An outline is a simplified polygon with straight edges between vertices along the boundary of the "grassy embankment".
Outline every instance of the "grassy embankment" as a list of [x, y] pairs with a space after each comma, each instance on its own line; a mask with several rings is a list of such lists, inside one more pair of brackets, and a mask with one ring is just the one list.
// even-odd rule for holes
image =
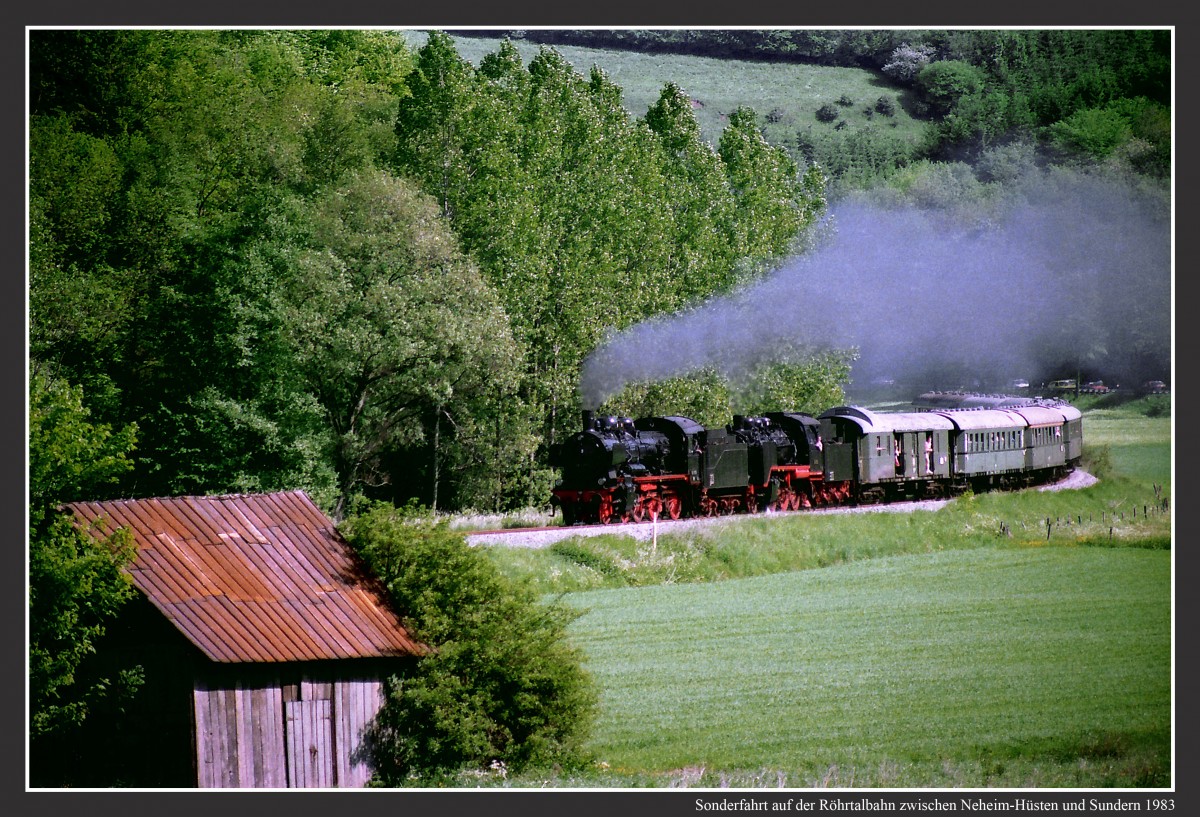
[[659, 537], [656, 548], [617, 535], [573, 540], [543, 551], [492, 551], [497, 563], [586, 612], [571, 628], [603, 692], [600, 717], [589, 745], [597, 762], [581, 776], [507, 780], [504, 785], [634, 786], [1037, 787], [1158, 787], [1170, 784], [1171, 579], [1170, 514], [1158, 511], [1156, 485], [1170, 498], [1170, 419], [1151, 401], [1086, 408], [1085, 438], [1101, 483], [1081, 491], [993, 494], [961, 499], [936, 512], [742, 520], [709, 533]]

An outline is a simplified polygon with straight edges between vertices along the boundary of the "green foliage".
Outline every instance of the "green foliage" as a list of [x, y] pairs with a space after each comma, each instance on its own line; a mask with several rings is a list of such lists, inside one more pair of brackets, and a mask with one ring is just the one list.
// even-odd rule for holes
[[470, 413], [469, 399], [502, 391], [512, 381], [516, 357], [506, 316], [491, 288], [469, 261], [461, 255], [435, 204], [405, 181], [377, 172], [356, 177], [346, 186], [319, 198], [300, 218], [306, 219], [310, 239], [290, 260], [290, 273], [283, 284], [279, 317], [298, 372], [317, 399], [337, 438], [333, 452], [341, 495], [333, 513], [339, 518], [351, 496], [362, 486], [388, 482], [381, 458], [386, 452], [441, 442], [428, 438], [427, 417], [440, 429], [441, 412], [448, 412], [448, 432], [457, 413]]
[[1131, 137], [1131, 129], [1123, 116], [1111, 110], [1095, 108], [1088, 108], [1076, 112], [1066, 119], [1054, 124], [1050, 129], [1054, 139], [1070, 150], [1082, 153], [1094, 159], [1102, 159], [1108, 156], [1121, 144]]
[[540, 437], [550, 444], [562, 417], [578, 414], [577, 377], [582, 360], [608, 333], [730, 287], [765, 260], [781, 257], [824, 206], [822, 177], [802, 176], [784, 151], [766, 144], [750, 110], [734, 113], [717, 154], [701, 140], [691, 101], [677, 85], [666, 84], [642, 121], [632, 118], [622, 103], [623, 91], [599, 68], [584, 77], [555, 49], [541, 47], [523, 69], [516, 47], [507, 41], [479, 60], [478, 71], [459, 56], [450, 37], [434, 31], [419, 52], [410, 98], [401, 101], [397, 129], [401, 142], [396, 172], [413, 174], [430, 194], [439, 197], [465, 247], [504, 299], [527, 370], [518, 393], [523, 404], [542, 410]]
[[137, 428], [134, 424], [114, 432], [109, 425], [92, 423], [81, 389], [35, 369], [29, 381], [29, 490], [31, 522], [36, 527], [48, 518], [50, 510], [60, 503], [94, 498], [112, 488], [121, 474], [131, 467], [130, 455], [136, 441]]
[[340, 529], [383, 582], [414, 636], [433, 649], [408, 672], [391, 680], [388, 699], [376, 719], [372, 737], [380, 783], [391, 785], [436, 781], [438, 776], [462, 768], [485, 769], [500, 766], [514, 771], [553, 764], [571, 766], [580, 762], [582, 741], [587, 737], [597, 698], [578, 651], [566, 641], [567, 625], [579, 615], [562, 606], [541, 604], [528, 587], [506, 580], [482, 553], [467, 546], [461, 533], [452, 532], [445, 521], [435, 522], [416, 510], [378, 506], [347, 521]]
[[[114, 432], [108, 425], [92, 423], [80, 389], [36, 372], [31, 377], [29, 397], [29, 692], [30, 734], [40, 750], [44, 742], [70, 741], [70, 735], [87, 719], [89, 710], [111, 697], [127, 694], [134, 678], [130, 674], [95, 679], [79, 672], [82, 664], [92, 655], [105, 627], [135, 590], [120, 569], [134, 557], [133, 542], [127, 531], [96, 530], [85, 532], [76, 527], [71, 517], [56, 510], [60, 502], [102, 498], [120, 474], [128, 469], [136, 431], [133, 426]], [[42, 768], [40, 774], [54, 771]]]
[[921, 160], [907, 165], [895, 173], [889, 180], [891, 189], [897, 192], [908, 202], [918, 207], [932, 209], [969, 210], [976, 206], [983, 198], [982, 186], [971, 167], [964, 163], [946, 163]]
[[620, 393], [609, 398], [600, 408], [600, 413], [626, 417], [670, 416], [675, 415], [686, 416], [703, 425], [722, 426], [732, 421], [730, 385], [715, 368], [708, 367], [687, 375], [650, 382], [629, 383]]
[[921, 69], [916, 78], [916, 84], [934, 113], [943, 116], [950, 113], [967, 100], [982, 92], [985, 86], [985, 76], [979, 68], [959, 60], [941, 60], [933, 62]]
[[798, 350], [778, 359], [762, 362], [737, 381], [733, 403], [734, 413], [753, 416], [779, 410], [796, 411], [817, 414], [831, 406], [840, 405], [845, 402], [844, 384], [849, 381], [852, 363], [858, 358], [857, 350], [837, 350], [815, 351], [803, 354]]
[[787, 255], [805, 227], [812, 224], [824, 209], [824, 197], [812, 197], [812, 192], [802, 181], [797, 164], [783, 149], [769, 144], [759, 130], [756, 113], [747, 108], [740, 108], [729, 115], [729, 123], [719, 141], [718, 148], [735, 201], [735, 240], [740, 256], [758, 259], [779, 259]]
[[1082, 460], [1082, 466], [1092, 475], [1101, 480], [1108, 479], [1113, 473], [1111, 450], [1107, 445], [1090, 445], [1085, 447]]
[[730, 375], [710, 366], [688, 374], [656, 381], [641, 381], [627, 384], [619, 393], [608, 398], [599, 409], [601, 413], [629, 417], [683, 415], [707, 426], [719, 427], [730, 423], [734, 414], [755, 415], [769, 411], [790, 410], [814, 413], [844, 401], [843, 385], [848, 381], [852, 362], [857, 358], [857, 350], [795, 350], [790, 353], [759, 362], [751, 368]]
[[815, 115], [818, 120], [822, 122], [833, 122], [840, 116], [840, 112], [830, 103], [825, 103], [817, 109]]

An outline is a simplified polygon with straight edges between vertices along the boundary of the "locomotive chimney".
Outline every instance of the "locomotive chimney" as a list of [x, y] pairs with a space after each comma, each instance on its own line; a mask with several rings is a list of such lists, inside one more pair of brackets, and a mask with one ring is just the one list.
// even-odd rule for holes
[[590, 430], [594, 427], [593, 412], [586, 409], [582, 411], [582, 429], [586, 431]]

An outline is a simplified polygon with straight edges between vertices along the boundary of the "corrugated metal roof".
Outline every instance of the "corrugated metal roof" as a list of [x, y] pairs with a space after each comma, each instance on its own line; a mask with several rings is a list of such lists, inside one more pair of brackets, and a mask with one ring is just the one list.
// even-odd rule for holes
[[128, 571], [139, 590], [194, 644], [216, 663], [275, 662], [419, 655], [424, 648], [412, 640], [387, 602], [382, 588], [373, 580], [328, 519], [304, 492], [298, 491], [273, 494], [165, 498], [72, 503], [67, 506], [82, 523], [106, 519], [109, 531], [128, 526], [137, 544], [137, 556]]

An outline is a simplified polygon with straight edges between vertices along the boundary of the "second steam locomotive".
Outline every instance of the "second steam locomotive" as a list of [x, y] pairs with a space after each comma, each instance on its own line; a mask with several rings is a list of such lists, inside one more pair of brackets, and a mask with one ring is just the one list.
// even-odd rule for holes
[[609, 523], [795, 509], [842, 504], [945, 497], [970, 489], [975, 491], [1022, 487], [1059, 478], [1075, 468], [1082, 457], [1082, 423], [1080, 410], [1062, 402], [997, 409], [943, 409], [910, 413], [883, 413], [852, 406], [835, 407], [817, 417], [799, 412], [773, 412], [760, 417], [736, 416], [728, 427], [707, 428], [687, 417], [614, 418], [583, 412], [583, 428], [552, 449], [551, 462], [563, 475], [553, 492], [552, 503], [562, 508], [564, 523]]

